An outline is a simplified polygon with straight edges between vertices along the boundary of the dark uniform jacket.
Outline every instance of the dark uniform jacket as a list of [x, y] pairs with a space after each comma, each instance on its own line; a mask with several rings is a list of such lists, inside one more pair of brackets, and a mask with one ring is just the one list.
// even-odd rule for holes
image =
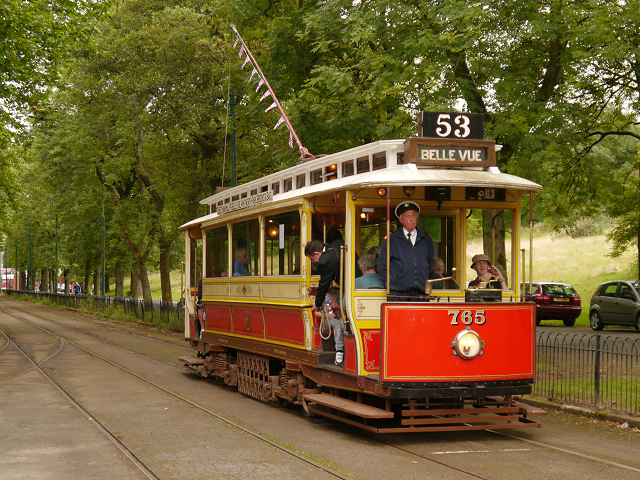
[[[433, 265], [434, 245], [430, 236], [424, 232], [418, 229], [415, 245], [404, 235], [404, 228], [400, 228], [391, 234], [390, 255], [390, 290], [407, 291], [414, 288], [424, 291], [429, 274]], [[386, 239], [381, 244], [378, 266], [378, 273], [386, 286], [386, 260], [387, 252]]]
[[323, 308], [325, 297], [331, 286], [332, 280], [339, 284], [340, 282], [340, 247], [345, 244], [341, 238], [329, 244], [325, 244], [325, 250], [320, 257], [319, 261], [315, 266], [316, 272], [320, 275], [320, 279], [316, 294], [315, 305], [318, 308]]

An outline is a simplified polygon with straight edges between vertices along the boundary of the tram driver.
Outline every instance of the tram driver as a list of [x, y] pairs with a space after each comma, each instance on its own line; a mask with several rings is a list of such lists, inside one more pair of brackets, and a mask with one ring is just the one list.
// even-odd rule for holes
[[[393, 232], [389, 237], [390, 241], [390, 279], [389, 294], [397, 299], [410, 300], [414, 297], [424, 295], [426, 283], [433, 266], [434, 250], [434, 243], [429, 235], [417, 228], [417, 224], [420, 207], [415, 202], [406, 201], [396, 206], [395, 213], [402, 227]], [[378, 271], [382, 280], [386, 285], [387, 275], [387, 239], [382, 242], [378, 263]]]

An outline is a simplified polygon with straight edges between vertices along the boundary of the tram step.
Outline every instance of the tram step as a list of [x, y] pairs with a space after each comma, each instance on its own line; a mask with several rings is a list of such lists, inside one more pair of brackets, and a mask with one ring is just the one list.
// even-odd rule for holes
[[180, 358], [179, 356], [179, 361], [185, 364], [193, 366], [198, 365], [203, 365], [204, 363], [204, 359], [192, 356], [181, 356]]
[[354, 415], [363, 418], [367, 418], [371, 419], [376, 418], [394, 418], [394, 413], [389, 411], [366, 405], [325, 393], [321, 393], [319, 394], [307, 394], [302, 397], [308, 402], [315, 403]]
[[520, 414], [529, 415], [546, 415], [546, 411], [542, 409], [525, 404], [517, 401], [513, 401], [512, 404], [519, 408]]

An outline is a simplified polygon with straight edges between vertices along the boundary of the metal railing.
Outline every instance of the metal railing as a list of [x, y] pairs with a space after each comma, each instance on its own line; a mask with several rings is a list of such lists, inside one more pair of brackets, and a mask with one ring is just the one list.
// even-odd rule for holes
[[184, 311], [181, 305], [174, 302], [153, 301], [152, 304], [145, 304], [143, 300], [126, 297], [104, 296], [95, 296], [83, 294], [67, 294], [51, 292], [39, 292], [15, 290], [6, 290], [7, 295], [27, 295], [39, 301], [45, 301], [53, 304], [60, 305], [75, 309], [82, 309], [90, 311], [112, 312], [121, 311], [125, 316], [131, 317], [140, 322], [160, 328], [165, 328], [176, 331], [184, 330]]
[[632, 339], [598, 334], [590, 335], [566, 334], [550, 332], [538, 332], [536, 339], [536, 381], [533, 394], [553, 401], [630, 414], [638, 414], [640, 409], [640, 339]]

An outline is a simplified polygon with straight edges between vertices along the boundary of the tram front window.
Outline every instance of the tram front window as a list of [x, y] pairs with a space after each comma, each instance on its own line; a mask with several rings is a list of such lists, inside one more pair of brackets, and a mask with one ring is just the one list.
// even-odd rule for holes
[[[430, 235], [434, 243], [434, 256], [441, 260], [442, 270], [442, 276], [451, 276], [452, 268], [456, 266], [456, 247], [457, 243], [456, 224], [456, 212], [439, 211], [437, 216], [430, 210], [422, 208], [416, 227]], [[377, 207], [359, 206], [357, 210], [356, 251], [360, 255], [373, 254], [377, 255], [386, 235], [386, 207]], [[453, 281], [442, 285], [434, 284], [434, 288], [458, 289], [459, 281], [459, 273], [455, 273]], [[392, 208], [390, 228], [392, 232], [401, 227]]]
[[483, 209], [466, 209], [466, 258], [465, 265], [467, 282], [474, 281], [478, 275], [477, 269], [470, 269], [474, 255], [486, 255], [489, 259], [492, 266], [498, 269], [504, 278], [506, 285], [511, 288], [511, 281], [515, 274], [513, 260], [518, 246], [512, 243], [512, 228], [514, 224], [515, 216], [515, 210]]

